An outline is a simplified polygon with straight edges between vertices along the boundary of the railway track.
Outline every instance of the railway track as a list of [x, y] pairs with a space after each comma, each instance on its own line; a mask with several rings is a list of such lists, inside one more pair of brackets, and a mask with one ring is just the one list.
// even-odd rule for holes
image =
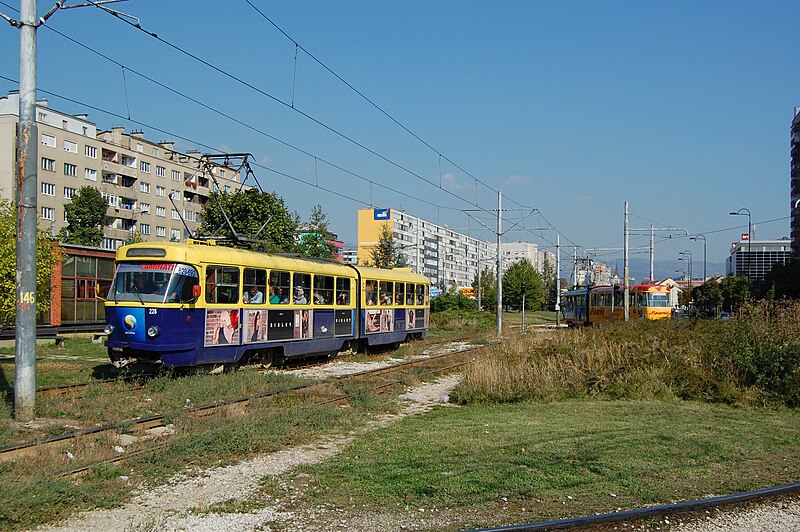
[[762, 502], [767, 499], [800, 494], [800, 482], [752, 491], [652, 507], [572, 518], [490, 528], [479, 529], [483, 532], [534, 532], [554, 530], [581, 529], [594, 531], [607, 530], [614, 525], [614, 530], [624, 523], [630, 525], [632, 529], [639, 527], [635, 526], [646, 519], [669, 517], [684, 515], [690, 517], [704, 510], [742, 506], [749, 503]]
[[445, 373], [459, 368], [468, 363], [464, 361], [441, 365], [446, 359], [460, 356], [480, 348], [472, 346], [465, 349], [403, 361], [389, 365], [326, 378], [305, 384], [187, 408], [134, 420], [77, 430], [44, 439], [29, 441], [0, 449], [0, 462], [43, 456], [61, 456], [77, 443], [93, 439], [104, 440], [107, 448], [117, 447], [114, 443], [124, 436], [128, 442], [147, 446], [130, 452], [123, 452], [89, 464], [84, 464], [64, 471], [59, 475], [64, 476], [77, 474], [103, 463], [115, 462], [160, 449], [163, 445], [145, 445], [149, 442], [156, 441], [172, 433], [168, 420], [180, 417], [199, 418], [218, 415], [229, 417], [242, 415], [253, 401], [289, 394], [296, 394], [312, 399], [313, 404], [328, 404], [348, 401], [350, 396], [343, 393], [330, 393], [330, 384], [345, 380], [374, 380], [367, 386], [376, 393], [381, 393], [404, 381], [385, 377], [402, 370], [427, 365], [436, 366], [425, 371], [431, 373]]

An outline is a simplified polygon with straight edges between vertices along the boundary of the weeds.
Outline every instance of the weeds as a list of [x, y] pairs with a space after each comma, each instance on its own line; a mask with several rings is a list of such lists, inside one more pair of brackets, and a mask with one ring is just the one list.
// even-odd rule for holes
[[800, 405], [800, 305], [751, 307], [735, 321], [664, 320], [657, 322], [632, 322], [611, 326], [568, 331], [555, 335], [516, 336], [490, 348], [486, 355], [469, 368], [462, 383], [452, 396], [458, 402], [515, 402], [527, 400], [552, 401], [589, 396], [607, 399], [670, 400], [696, 400], [715, 403], [749, 405], [782, 405], [793, 407]]

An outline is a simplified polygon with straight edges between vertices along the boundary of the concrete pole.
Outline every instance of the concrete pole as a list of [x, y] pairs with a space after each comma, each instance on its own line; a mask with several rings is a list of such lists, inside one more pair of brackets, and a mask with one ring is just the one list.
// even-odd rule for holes
[[[623, 305], [624, 311], [624, 321], [629, 321], [629, 231], [628, 208], [628, 203], [626, 200], [624, 203], [624, 279]], [[612, 299], [613, 297], [613, 289], [612, 291]]]
[[482, 272], [481, 255], [482, 253], [480, 248], [480, 244], [478, 244], [478, 265], [477, 288], [477, 309], [479, 313], [482, 309], [482, 299], [481, 301], [482, 295], [481, 282]]
[[497, 330], [497, 336], [502, 338], [502, 253], [501, 249], [502, 229], [502, 192], [498, 190], [498, 206], [497, 229], [497, 299], [496, 310], [497, 314], [496, 318]]
[[654, 226], [655, 225], [651, 224], [650, 231], [650, 239], [649, 274], [649, 279], [652, 284], [654, 281]]
[[36, 0], [20, 0], [20, 72], [19, 95], [19, 118], [17, 148], [17, 186], [16, 195], [17, 221], [16, 266], [15, 383], [14, 417], [18, 421], [29, 421], [35, 416], [35, 360], [36, 338], [36, 268], [38, 133], [35, 119], [36, 91]]

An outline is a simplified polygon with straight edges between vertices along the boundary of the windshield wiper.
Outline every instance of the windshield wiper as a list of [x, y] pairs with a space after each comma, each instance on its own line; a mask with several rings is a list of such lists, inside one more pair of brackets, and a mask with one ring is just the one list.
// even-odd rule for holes
[[145, 303], [141, 294], [135, 284], [132, 287], [132, 292], [136, 293], [137, 296], [143, 306], [145, 306]]

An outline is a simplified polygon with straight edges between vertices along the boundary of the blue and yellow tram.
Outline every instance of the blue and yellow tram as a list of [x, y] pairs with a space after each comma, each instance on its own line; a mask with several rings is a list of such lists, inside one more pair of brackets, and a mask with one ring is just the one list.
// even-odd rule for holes
[[137, 360], [160, 363], [167, 367], [232, 366], [247, 361], [260, 361], [266, 365], [292, 357], [314, 354], [334, 354], [343, 350], [398, 343], [410, 338], [423, 338], [427, 333], [429, 314], [429, 280], [410, 271], [355, 267], [328, 261], [270, 254], [218, 246], [211, 242], [190, 242], [184, 243], [140, 243], [122, 247], [117, 252], [117, 269], [106, 303], [108, 350], [111, 360], [120, 367]]

